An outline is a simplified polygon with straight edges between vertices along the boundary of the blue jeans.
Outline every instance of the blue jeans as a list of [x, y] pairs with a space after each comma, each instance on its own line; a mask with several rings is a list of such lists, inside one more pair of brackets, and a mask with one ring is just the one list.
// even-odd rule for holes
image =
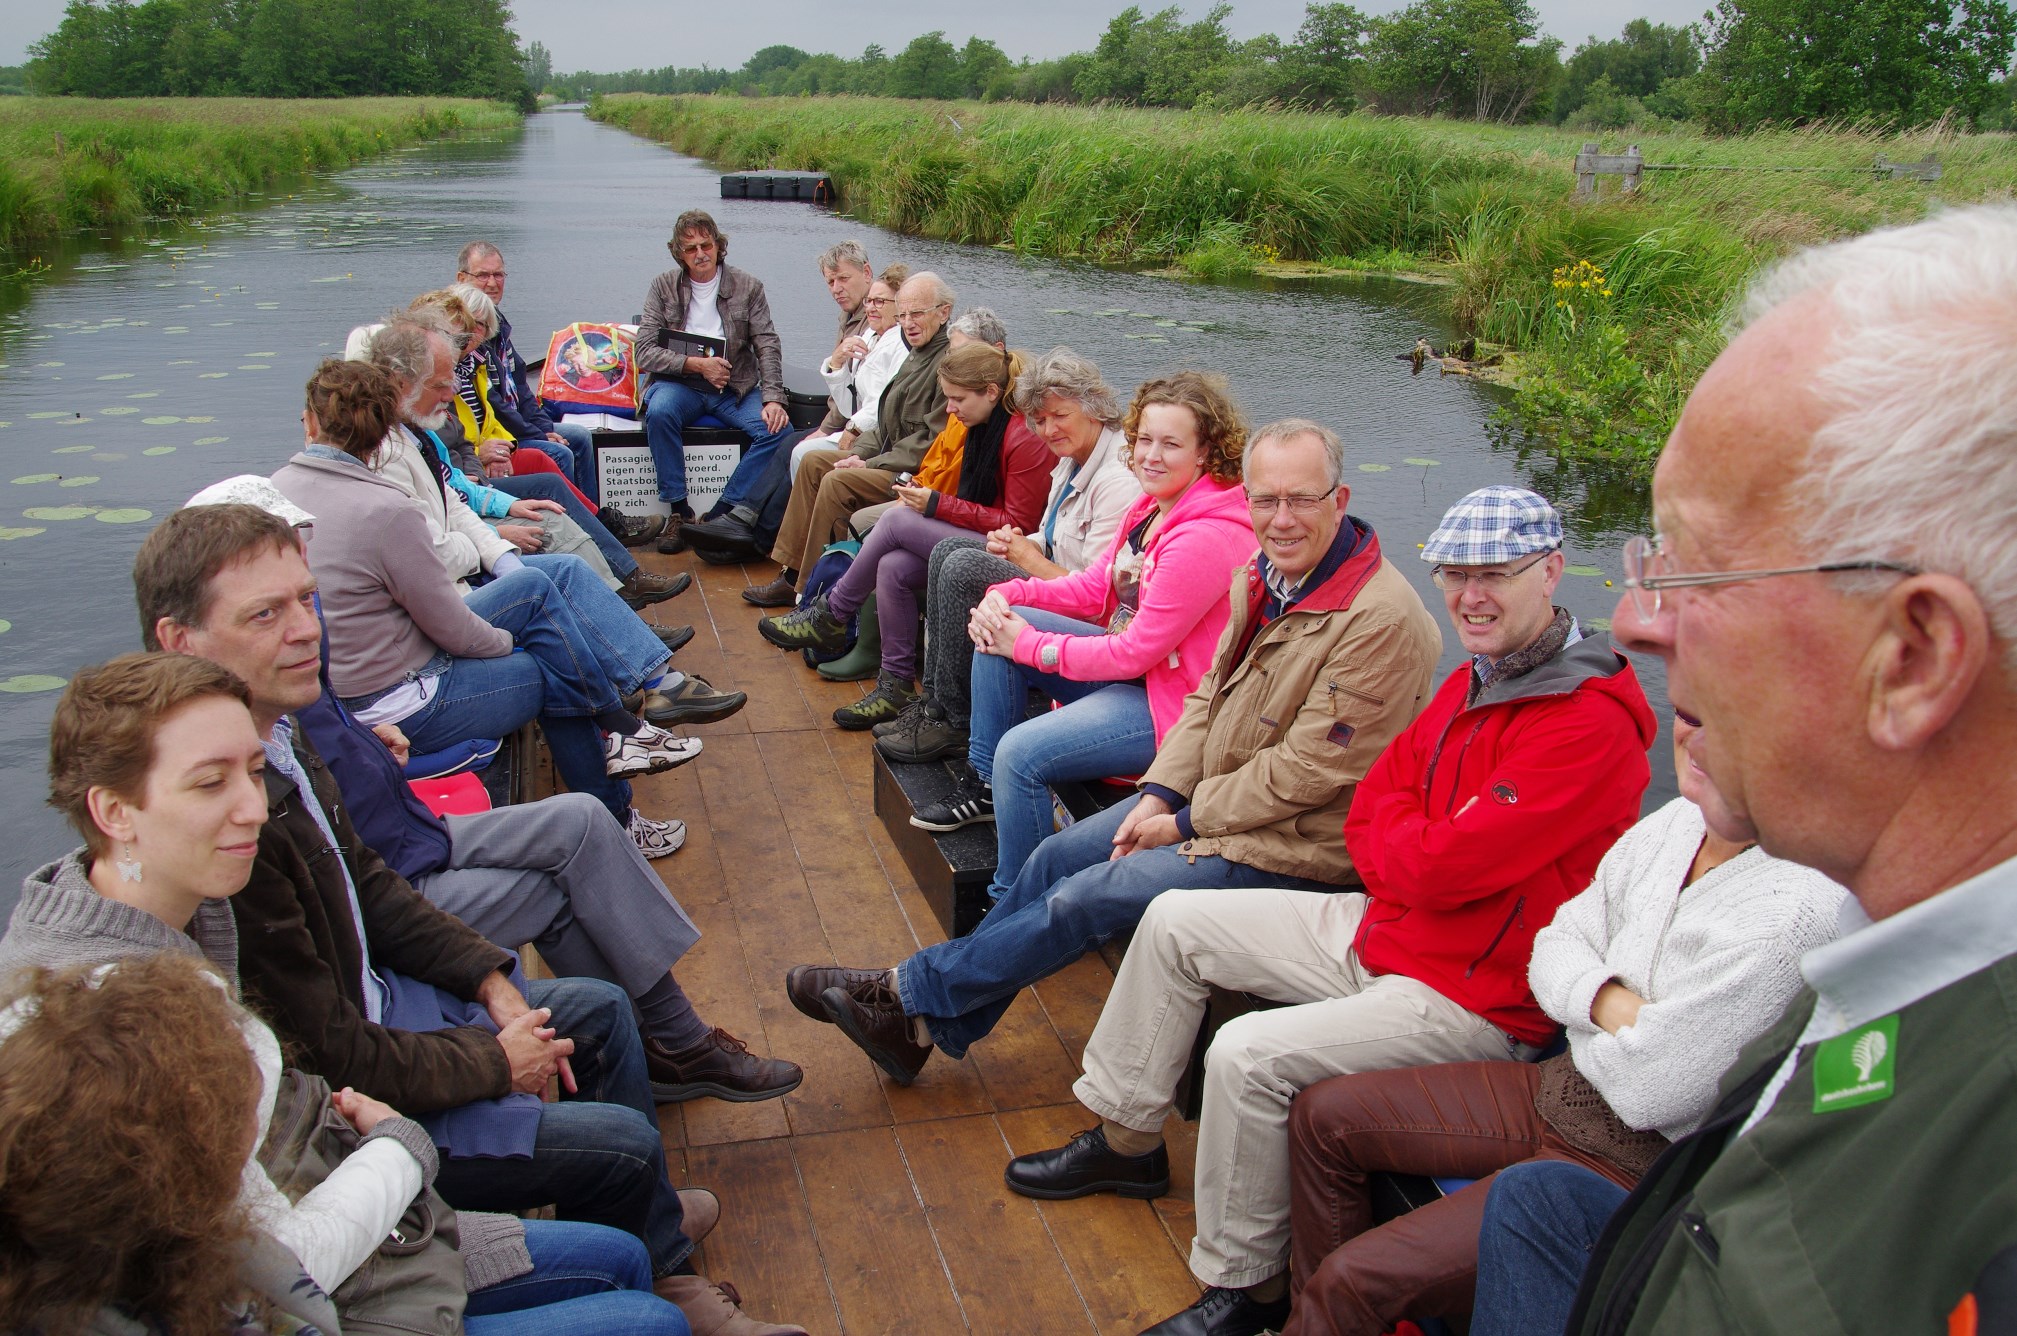
[[622, 694], [634, 691], [664, 668], [671, 654], [635, 611], [631, 610], [579, 557], [563, 554], [536, 554], [522, 558], [526, 565], [546, 575], [573, 615], [582, 645]]
[[644, 431], [657, 470], [661, 500], [681, 504], [688, 497], [683, 438], [684, 431], [703, 417], [711, 417], [751, 438], [721, 495], [722, 508], [762, 506], [759, 484], [773, 455], [790, 431], [772, 432], [762, 419], [760, 390], [755, 387], [740, 396], [730, 389], [701, 391], [681, 381], [656, 381], [645, 394]]
[[1479, 1237], [1476, 1291], [1471, 1330], [1475, 1336], [1560, 1336], [1566, 1328], [1586, 1265], [1609, 1219], [1628, 1196], [1626, 1191], [1592, 1170], [1562, 1161], [1544, 1160], [1517, 1164], [1499, 1173], [1491, 1185]]
[[526, 995], [531, 1006], [552, 1008], [551, 1026], [577, 1046], [570, 1062], [580, 1091], [543, 1107], [532, 1159], [445, 1159], [435, 1185], [447, 1202], [461, 1210], [510, 1212], [551, 1204], [562, 1219], [605, 1225], [640, 1238], [649, 1256], [651, 1276], [669, 1275], [686, 1261], [695, 1245], [684, 1235], [681, 1205], [671, 1183], [630, 998], [618, 986], [594, 979], [533, 980]]
[[566, 438], [566, 445], [539, 438], [519, 441], [520, 447], [537, 449], [548, 456], [591, 501], [599, 502], [599, 483], [596, 473], [592, 430], [577, 424], [555, 424], [554, 432]]
[[558, 503], [569, 517], [586, 532], [619, 579], [627, 579], [639, 569], [638, 563], [598, 519], [595, 512], [587, 508], [561, 478], [554, 474], [533, 473], [490, 480], [490, 486], [515, 498], [548, 500]]
[[[1082, 682], [993, 655], [975, 653], [971, 670], [971, 722], [969, 760], [977, 774], [993, 783], [998, 846], [997, 867], [989, 893], [1000, 897], [1033, 851], [1055, 829], [1050, 783], [1140, 774], [1154, 761], [1156, 739], [1145, 688], [1137, 683]], [[1105, 634], [1100, 627], [1044, 611], [1018, 607], [1015, 611], [1037, 630], [1082, 635]], [[1025, 721], [1027, 690], [1034, 687], [1064, 707]]]
[[[622, 822], [627, 822], [631, 795], [627, 782], [609, 778], [596, 717], [622, 715], [618, 690], [602, 669], [572, 611], [548, 576], [529, 564], [472, 592], [465, 600], [474, 613], [511, 634], [519, 649], [498, 658], [449, 659], [431, 701], [399, 724], [418, 753], [437, 751], [466, 739], [503, 737], [536, 717], [541, 723], [558, 772], [570, 789], [596, 797]], [[587, 582], [606, 595], [608, 591], [576, 560]]]
[[631, 1235], [603, 1226], [577, 1222], [530, 1220], [525, 1223], [525, 1239], [534, 1269], [525, 1275], [469, 1292], [464, 1321], [469, 1336], [534, 1336], [571, 1331], [611, 1333], [615, 1336], [689, 1336], [690, 1329], [678, 1309], [653, 1295], [649, 1257], [642, 1243]]
[[1187, 858], [1172, 844], [1109, 861], [1113, 836], [1138, 799], [1129, 799], [1072, 825], [1041, 842], [1005, 894], [969, 935], [925, 948], [904, 961], [898, 969], [899, 990], [906, 1014], [924, 1016], [936, 1045], [956, 1059], [995, 1026], [1019, 992], [1138, 923], [1150, 902], [1166, 890], [1268, 887], [1329, 891], [1337, 887], [1266, 871], [1212, 855]]

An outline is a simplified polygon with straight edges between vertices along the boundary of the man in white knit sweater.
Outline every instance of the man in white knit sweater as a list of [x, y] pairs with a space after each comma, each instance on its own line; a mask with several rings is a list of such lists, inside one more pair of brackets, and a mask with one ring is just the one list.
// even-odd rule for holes
[[[1693, 719], [1677, 713], [1673, 735], [1681, 796], [1639, 822], [1607, 853], [1590, 888], [1565, 904], [1536, 938], [1528, 976], [1539, 1004], [1568, 1030], [1570, 1052], [1535, 1065], [1480, 1061], [1334, 1077], [1301, 1093], [1291, 1112], [1293, 1308], [1283, 1336], [1378, 1335], [1411, 1318], [1463, 1316], [1472, 1308], [1479, 1226], [1492, 1173], [1518, 1162], [1546, 1158], [1582, 1165], [1628, 1189], [1670, 1140], [1691, 1130], [1715, 1102], [1718, 1078], [1744, 1045], [1764, 1029], [1801, 987], [1800, 953], [1833, 939], [1844, 890], [1821, 874], [1717, 836], [1703, 817], [1722, 803], [1690, 749], [1701, 734]], [[1482, 1180], [1375, 1229], [1367, 1175], [1379, 1172]]]

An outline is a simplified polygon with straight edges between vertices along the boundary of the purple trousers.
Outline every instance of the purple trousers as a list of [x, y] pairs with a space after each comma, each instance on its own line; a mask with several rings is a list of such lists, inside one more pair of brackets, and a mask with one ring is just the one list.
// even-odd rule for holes
[[[828, 594], [829, 611], [843, 621], [856, 613], [872, 591], [877, 597], [876, 615], [882, 639], [881, 672], [909, 683], [917, 678], [919, 665], [919, 601], [926, 588], [931, 550], [947, 538], [972, 535], [970, 530], [931, 518], [899, 503], [879, 517], [850, 568]], [[941, 633], [965, 635], [965, 627], [940, 628]]]

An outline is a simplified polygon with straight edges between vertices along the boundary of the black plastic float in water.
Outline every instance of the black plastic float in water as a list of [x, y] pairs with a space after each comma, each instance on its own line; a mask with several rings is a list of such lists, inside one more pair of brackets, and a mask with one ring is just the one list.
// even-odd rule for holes
[[763, 171], [725, 174], [720, 178], [721, 197], [725, 199], [764, 199], [831, 204], [836, 194], [831, 178], [826, 173], [811, 171]]

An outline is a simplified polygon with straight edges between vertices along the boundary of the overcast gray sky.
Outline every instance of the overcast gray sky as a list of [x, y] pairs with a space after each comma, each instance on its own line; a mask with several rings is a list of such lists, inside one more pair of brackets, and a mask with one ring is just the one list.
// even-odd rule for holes
[[[942, 28], [957, 45], [975, 34], [996, 41], [1011, 58], [1046, 58], [1088, 48], [1127, 0], [1020, 0], [1007, 4], [949, 4], [942, 0], [879, 0], [871, 5], [843, 6], [824, 0], [742, 0], [712, 8], [724, 17], [710, 23], [695, 18], [707, 8], [655, 0], [515, 0], [516, 28], [526, 42], [540, 40], [553, 52], [555, 69], [565, 72], [708, 65], [736, 69], [761, 46], [780, 43], [853, 57], [874, 41], [893, 52], [921, 32]], [[1546, 30], [1573, 47], [1590, 35], [1614, 36], [1631, 17], [1679, 24], [1699, 18], [1707, 0], [1532, 0]], [[27, 47], [60, 23], [65, 0], [8, 0], [0, 24], [0, 65], [25, 60]], [[1272, 31], [1289, 37], [1302, 20], [1304, 0], [1237, 0], [1228, 26], [1241, 39]], [[1401, 8], [1395, 0], [1361, 2], [1370, 13]], [[1182, 7], [1193, 16], [1205, 13], [1210, 0], [1193, 0]], [[1137, 0], [1147, 13], [1163, 6], [1158, 0]]]

